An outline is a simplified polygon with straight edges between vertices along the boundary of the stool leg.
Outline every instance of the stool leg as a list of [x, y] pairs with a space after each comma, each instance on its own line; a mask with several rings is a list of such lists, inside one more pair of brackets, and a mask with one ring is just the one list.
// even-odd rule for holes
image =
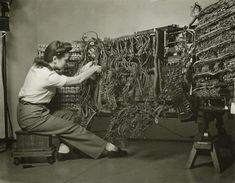
[[217, 172], [221, 172], [222, 171], [220, 162], [219, 161], [218, 152], [214, 144], [211, 152], [211, 155], [213, 163], [214, 166]]
[[187, 162], [185, 166], [186, 169], [190, 169], [193, 168], [195, 162], [198, 154], [197, 149], [196, 150], [193, 144], [193, 147], [191, 151]]

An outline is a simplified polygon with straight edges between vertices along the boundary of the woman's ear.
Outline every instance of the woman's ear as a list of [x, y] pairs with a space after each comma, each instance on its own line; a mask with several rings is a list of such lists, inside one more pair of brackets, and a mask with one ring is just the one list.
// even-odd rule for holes
[[57, 58], [58, 57], [54, 56], [53, 55], [52, 62], [56, 63], [57, 59]]

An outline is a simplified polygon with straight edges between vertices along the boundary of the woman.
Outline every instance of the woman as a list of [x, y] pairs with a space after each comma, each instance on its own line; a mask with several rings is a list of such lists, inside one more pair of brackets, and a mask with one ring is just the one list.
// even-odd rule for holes
[[112, 157], [123, 156], [127, 154], [126, 151], [123, 151], [111, 143], [105, 141], [99, 137], [88, 131], [84, 128], [70, 120], [67, 120], [51, 114], [46, 105], [50, 102], [56, 91], [56, 87], [68, 86], [81, 84], [84, 81], [89, 78], [95, 73], [101, 73], [101, 66], [93, 65], [89, 63], [84, 66], [79, 74], [73, 77], [69, 77], [57, 74], [66, 66], [66, 62], [69, 58], [69, 51], [72, 49], [71, 44], [58, 41], [54, 41], [48, 45], [45, 51], [43, 60], [35, 60], [34, 65], [30, 68], [23, 85], [19, 93], [19, 103], [17, 109], [17, 119], [20, 127], [24, 130], [39, 134], [50, 135], [54, 134], [59, 136], [60, 140], [65, 143], [61, 143], [58, 153], [59, 157], [63, 157], [62, 159], [66, 159], [65, 157], [69, 157], [69, 147], [65, 145], [66, 144], [96, 159], [102, 155], [106, 155]]

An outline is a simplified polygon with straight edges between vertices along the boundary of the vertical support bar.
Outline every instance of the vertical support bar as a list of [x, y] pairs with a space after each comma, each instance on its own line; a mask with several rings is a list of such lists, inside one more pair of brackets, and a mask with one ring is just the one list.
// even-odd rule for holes
[[154, 64], [154, 84], [153, 82], [154, 88], [154, 98], [158, 98], [157, 97], [159, 93], [159, 91], [157, 87], [159, 79], [157, 65], [157, 46], [158, 48], [157, 43], [158, 37], [156, 29], [154, 29], [155, 35], [154, 33], [153, 40], [153, 48]]
[[157, 80], [158, 84], [158, 93], [160, 93], [161, 92], [163, 88], [162, 87], [162, 66], [164, 63], [164, 31], [160, 29], [155, 29], [156, 41], [156, 47], [155, 45], [156, 53], [156, 60], [157, 58], [156, 62], [157, 66], [158, 82]]

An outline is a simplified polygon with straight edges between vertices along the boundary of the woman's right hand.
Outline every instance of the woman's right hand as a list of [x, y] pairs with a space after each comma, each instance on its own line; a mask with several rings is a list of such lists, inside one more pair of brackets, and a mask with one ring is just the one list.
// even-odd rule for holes
[[96, 72], [99, 73], [103, 70], [102, 69], [101, 66], [97, 65], [95, 65], [91, 67], [95, 67]]
[[89, 62], [82, 67], [79, 72], [81, 73], [85, 71], [91, 67], [93, 66], [91, 65], [95, 64], [91, 61]]

